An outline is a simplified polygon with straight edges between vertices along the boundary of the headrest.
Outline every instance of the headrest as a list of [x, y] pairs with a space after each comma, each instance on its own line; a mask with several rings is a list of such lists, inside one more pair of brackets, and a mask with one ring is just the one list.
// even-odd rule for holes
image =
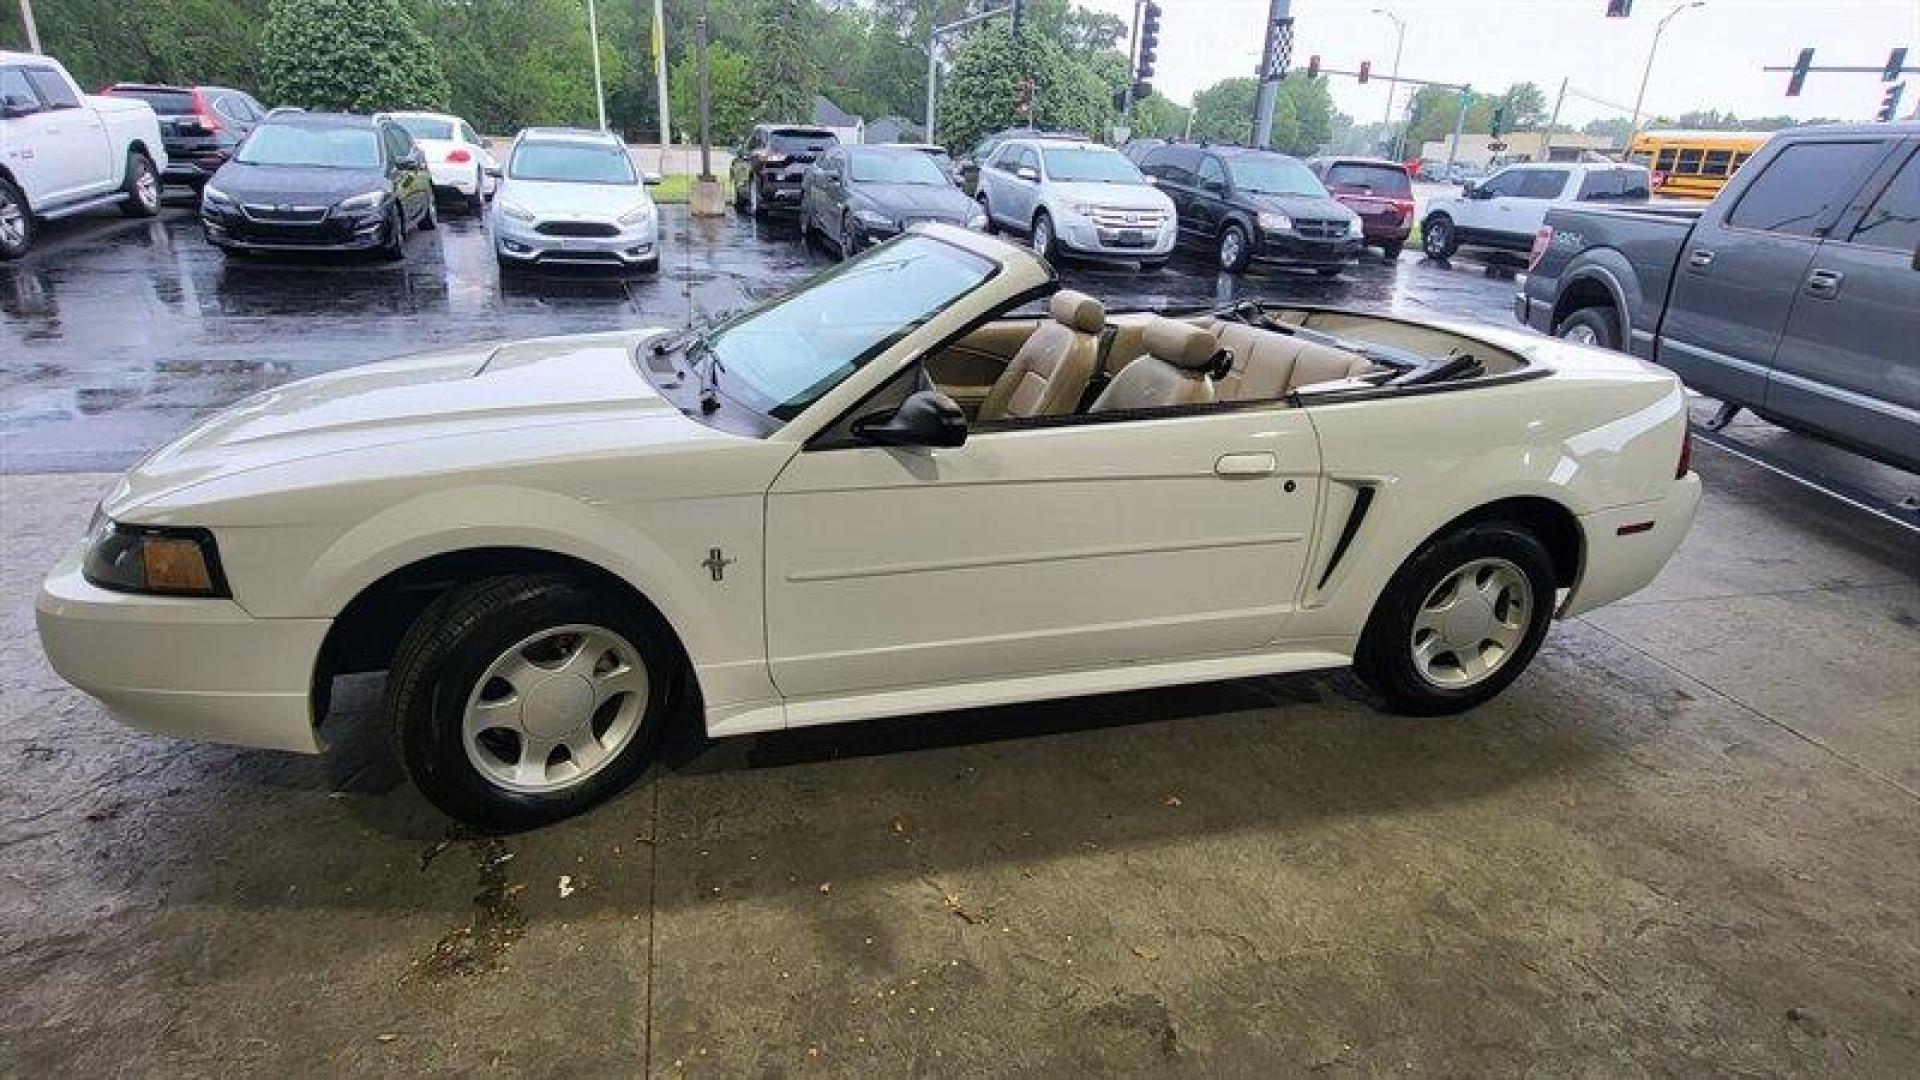
[[1097, 299], [1078, 291], [1062, 289], [1052, 295], [1049, 306], [1050, 313], [1053, 319], [1082, 333], [1096, 334], [1102, 331], [1105, 325], [1104, 307]]
[[1145, 335], [1147, 350], [1153, 356], [1179, 368], [1198, 371], [1206, 368], [1213, 363], [1216, 351], [1215, 337], [1193, 324], [1171, 319], [1156, 317], [1149, 322]]

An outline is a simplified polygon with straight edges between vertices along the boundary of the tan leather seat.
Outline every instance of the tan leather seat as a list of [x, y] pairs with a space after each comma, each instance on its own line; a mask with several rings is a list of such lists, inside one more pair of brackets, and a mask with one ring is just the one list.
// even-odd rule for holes
[[1146, 354], [1132, 361], [1113, 379], [1090, 408], [1093, 413], [1211, 403], [1218, 399], [1210, 372], [1218, 351], [1212, 334], [1191, 323], [1155, 317], [1144, 328]]
[[1278, 332], [1260, 329], [1237, 321], [1212, 319], [1201, 324], [1214, 333], [1219, 346], [1233, 353], [1233, 368], [1219, 380], [1220, 399], [1230, 401], [1277, 399], [1303, 386], [1365, 374], [1372, 366], [1364, 356]]
[[983, 422], [1005, 418], [1060, 415], [1074, 411], [1086, 390], [1098, 362], [1099, 336], [1105, 321], [1104, 307], [1095, 299], [1078, 291], [1064, 290], [1055, 293], [1048, 304], [1051, 317], [1030, 336], [994, 384], [980, 408], [977, 419]]

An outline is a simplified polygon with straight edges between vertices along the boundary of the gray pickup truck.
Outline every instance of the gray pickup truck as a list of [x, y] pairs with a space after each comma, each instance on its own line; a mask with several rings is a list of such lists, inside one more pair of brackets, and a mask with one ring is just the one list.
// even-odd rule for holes
[[1654, 204], [1638, 209], [1566, 209], [1550, 211], [1534, 245], [1533, 264], [1514, 303], [1518, 319], [1545, 333], [1630, 352], [1673, 370], [1689, 386], [1724, 403], [1712, 426], [1722, 426], [1744, 407], [1781, 426], [1829, 440], [1889, 464], [1920, 472], [1920, 122], [1794, 129], [1778, 134], [1750, 160], [1712, 203], [1700, 209]]

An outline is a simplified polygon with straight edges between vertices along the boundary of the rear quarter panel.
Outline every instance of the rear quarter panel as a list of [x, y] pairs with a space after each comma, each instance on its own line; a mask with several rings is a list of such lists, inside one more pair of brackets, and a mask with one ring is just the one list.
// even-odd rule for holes
[[146, 102], [124, 97], [87, 96], [84, 100], [101, 117], [112, 154], [113, 181], [117, 184], [125, 181], [126, 158], [129, 150], [143, 150], [152, 161], [157, 171], [164, 172], [168, 162], [157, 115]]
[[1468, 385], [1430, 392], [1307, 406], [1322, 447], [1329, 506], [1351, 505], [1338, 499], [1340, 491], [1372, 486], [1374, 500], [1348, 551], [1321, 589], [1311, 589], [1325, 569], [1324, 553], [1310, 569], [1309, 594], [1294, 625], [1301, 636], [1358, 637], [1383, 587], [1412, 553], [1452, 521], [1501, 500], [1522, 497], [1550, 500], [1581, 520], [1583, 529], [1622, 508], [1664, 500], [1671, 489], [1685, 421], [1683, 392], [1675, 378], [1633, 358], [1532, 336], [1506, 334], [1500, 343], [1522, 353], [1548, 374], [1502, 384]]

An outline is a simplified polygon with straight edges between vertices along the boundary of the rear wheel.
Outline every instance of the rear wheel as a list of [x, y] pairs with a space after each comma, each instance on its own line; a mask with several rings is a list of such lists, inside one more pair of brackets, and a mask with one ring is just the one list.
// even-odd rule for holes
[[1398, 260], [1403, 250], [1403, 241], [1392, 241], [1382, 245], [1381, 249], [1384, 260], [1391, 262]]
[[432, 804], [459, 820], [486, 829], [524, 829], [576, 813], [626, 788], [646, 768], [649, 747], [673, 705], [678, 678], [676, 655], [649, 620], [628, 601], [563, 575], [529, 575], [488, 579], [452, 590], [430, 605], [401, 642], [389, 677], [387, 707], [397, 754], [410, 777]]
[[142, 218], [155, 216], [159, 212], [161, 203], [161, 179], [151, 160], [142, 151], [129, 151], [126, 164], [126, 178], [123, 188], [124, 196], [120, 203], [121, 212], [128, 217]]
[[1407, 560], [1385, 588], [1367, 625], [1355, 657], [1355, 672], [1396, 711], [1420, 716], [1459, 712], [1490, 699], [1518, 677], [1535, 655], [1546, 633], [1557, 593], [1552, 561], [1545, 547], [1531, 531], [1507, 522], [1488, 522], [1458, 527], [1427, 543]]
[[1457, 230], [1450, 217], [1444, 214], [1433, 214], [1422, 224], [1422, 248], [1426, 255], [1437, 260], [1449, 259], [1459, 248]]
[[485, 196], [484, 184], [485, 178], [483, 169], [476, 167], [473, 192], [465, 197], [465, 207], [471, 215], [477, 216], [484, 212]]
[[1608, 349], [1617, 349], [1621, 346], [1613, 309], [1597, 306], [1591, 306], [1576, 310], [1559, 323], [1554, 332], [1557, 337], [1576, 343]]
[[1220, 233], [1217, 244], [1218, 265], [1221, 270], [1231, 273], [1238, 273], [1244, 271], [1250, 261], [1251, 251], [1245, 230], [1237, 224], [1229, 224]]
[[0, 260], [10, 260], [23, 256], [32, 244], [34, 226], [32, 216], [23, 194], [15, 185], [4, 179], [0, 179]]

